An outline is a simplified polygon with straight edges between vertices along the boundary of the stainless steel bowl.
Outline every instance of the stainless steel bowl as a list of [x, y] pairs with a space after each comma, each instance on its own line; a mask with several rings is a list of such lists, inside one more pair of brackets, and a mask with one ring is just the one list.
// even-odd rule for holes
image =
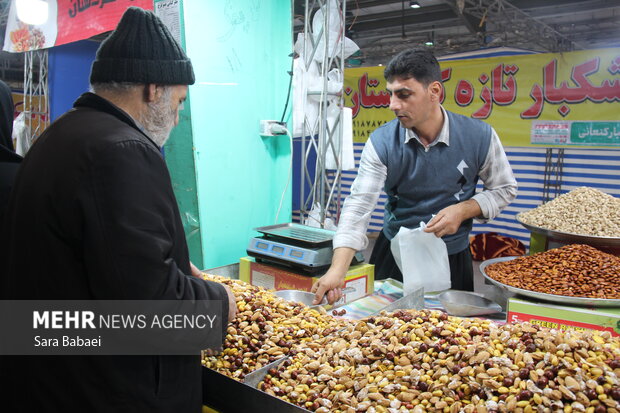
[[563, 241], [563, 243], [576, 243], [589, 245], [595, 247], [620, 247], [620, 237], [612, 237], [588, 235], [564, 232], [544, 228], [525, 223], [521, 218], [521, 214], [517, 214], [516, 219], [518, 222], [531, 232], [541, 234], [554, 239]]
[[506, 297], [510, 297], [516, 295], [526, 296], [537, 300], [541, 300], [566, 305], [570, 305], [590, 307], [613, 307], [620, 308], [620, 299], [605, 299], [582, 297], [578, 297], [550, 294], [527, 290], [515, 287], [505, 284], [490, 277], [486, 272], [486, 267], [492, 264], [512, 260], [521, 257], [500, 257], [483, 261], [480, 265], [480, 270], [484, 278], [501, 289]]

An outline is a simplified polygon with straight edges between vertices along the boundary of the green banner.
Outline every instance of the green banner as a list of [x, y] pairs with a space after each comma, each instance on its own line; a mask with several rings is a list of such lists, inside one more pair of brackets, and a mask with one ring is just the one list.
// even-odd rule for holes
[[572, 144], [612, 146], [620, 145], [620, 122], [573, 122], [571, 126], [571, 133], [570, 140]]

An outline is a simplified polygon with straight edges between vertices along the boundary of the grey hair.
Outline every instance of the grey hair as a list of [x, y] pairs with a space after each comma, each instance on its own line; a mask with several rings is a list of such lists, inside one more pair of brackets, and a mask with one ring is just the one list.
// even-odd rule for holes
[[99, 83], [95, 83], [91, 84], [90, 91], [94, 93], [105, 92], [112, 93], [125, 94], [129, 92], [138, 87], [144, 87], [144, 84], [129, 82], [116, 82], [112, 81], [112, 82]]
[[[172, 87], [169, 85], [158, 85], [161, 89], [161, 96], [157, 101], [149, 102], [145, 105], [144, 110], [137, 114], [135, 121], [139, 123], [144, 129], [152, 140], [159, 146], [163, 146], [169, 137], [171, 129], [174, 127], [174, 122], [176, 114], [176, 110], [172, 110], [171, 98], [172, 94]], [[144, 88], [145, 84], [141, 83], [123, 82], [107, 82], [103, 83], [95, 83], [91, 84], [91, 92], [96, 93], [104, 93], [118, 95], [126, 95], [132, 92], [137, 88]]]

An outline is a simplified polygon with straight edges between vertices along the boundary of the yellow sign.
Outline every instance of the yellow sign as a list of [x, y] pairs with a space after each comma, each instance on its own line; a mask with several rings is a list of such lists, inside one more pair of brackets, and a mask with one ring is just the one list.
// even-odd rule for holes
[[[614, 48], [551, 54], [517, 55], [466, 59], [440, 62], [444, 87], [443, 105], [448, 110], [485, 121], [494, 127], [505, 146], [579, 146], [620, 147], [620, 48]], [[395, 117], [389, 109], [389, 98], [383, 73], [384, 67], [353, 68], [345, 70], [345, 105], [353, 109], [353, 133], [355, 142], [365, 142], [372, 131]]]
[[[46, 101], [41, 99], [41, 97], [36, 95], [30, 98], [30, 108], [25, 107], [25, 98], [22, 93], [12, 92], [12, 96], [14, 105], [14, 117], [16, 117], [22, 112], [29, 109], [30, 115], [30, 122], [26, 124], [33, 130], [37, 132], [37, 136], [41, 134], [49, 121], [49, 115], [46, 113], [47, 109], [45, 105]], [[39, 108], [40, 103], [42, 107]]]

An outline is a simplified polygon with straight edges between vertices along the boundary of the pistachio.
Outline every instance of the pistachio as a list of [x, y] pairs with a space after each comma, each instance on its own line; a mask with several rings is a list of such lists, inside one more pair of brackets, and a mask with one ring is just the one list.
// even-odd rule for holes
[[[599, 406], [613, 412], [619, 406], [614, 398], [619, 381], [615, 371], [610, 368], [610, 361], [620, 359], [620, 340], [609, 335], [580, 332], [556, 332], [526, 323], [497, 326], [489, 321], [476, 319], [467, 320], [446, 316], [433, 311], [401, 311], [385, 314], [352, 324], [311, 346], [300, 349], [287, 366], [283, 364], [260, 385], [259, 389], [310, 410], [316, 410], [308, 401], [316, 402], [317, 396], [332, 401], [331, 411], [349, 412], [353, 410], [371, 412], [422, 411], [477, 412], [592, 411]], [[347, 339], [351, 332], [365, 332], [356, 340]], [[534, 352], [527, 352], [525, 347], [531, 344], [537, 348]], [[451, 331], [454, 335], [442, 336], [440, 331]], [[554, 348], [557, 352], [550, 354], [543, 350]], [[402, 337], [407, 337], [406, 344], [401, 343]], [[423, 332], [419, 337], [415, 331], [419, 329]], [[352, 357], [359, 351], [359, 360]], [[298, 387], [303, 382], [307, 389]], [[409, 362], [401, 362], [405, 356]]]

